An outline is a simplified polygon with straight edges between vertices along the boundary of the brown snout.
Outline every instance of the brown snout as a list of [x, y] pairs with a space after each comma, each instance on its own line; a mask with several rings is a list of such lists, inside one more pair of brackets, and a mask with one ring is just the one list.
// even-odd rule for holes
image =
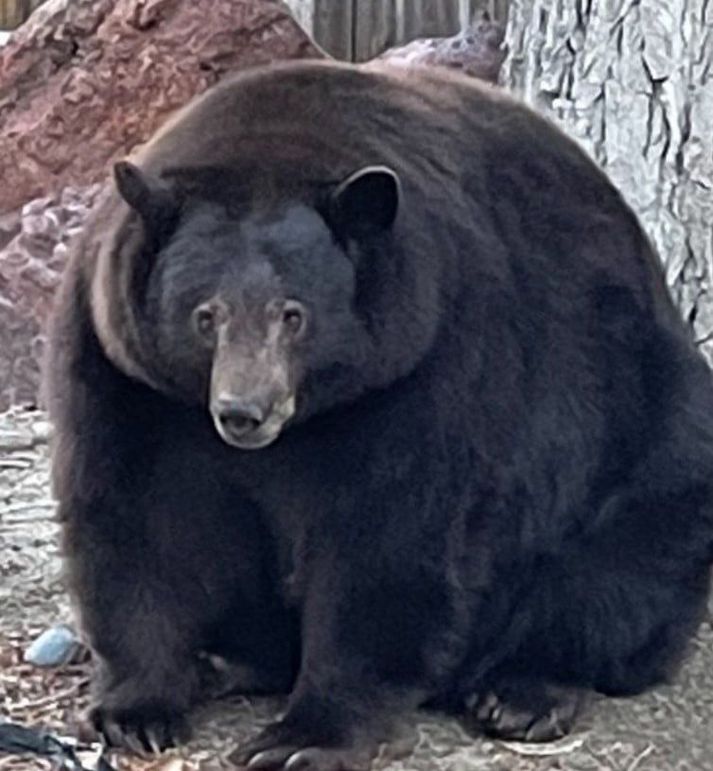
[[261, 399], [257, 397], [250, 398], [223, 393], [212, 400], [211, 411], [217, 431], [224, 441], [233, 446], [243, 449], [259, 449], [267, 446], [277, 439], [285, 423], [293, 416], [295, 409], [295, 397], [287, 393], [279, 397]]
[[217, 432], [227, 444], [243, 449], [259, 449], [272, 443], [277, 438], [286, 422], [293, 416], [295, 409], [295, 390], [289, 370], [288, 352], [279, 334], [270, 327], [267, 336], [255, 334], [251, 337], [244, 329], [226, 329], [220, 330], [211, 373], [210, 398], [210, 410]]
[[264, 422], [270, 410], [254, 401], [250, 401], [239, 397], [226, 396], [218, 397], [214, 409], [214, 415], [221, 426], [224, 434], [233, 439], [238, 439], [258, 429]]

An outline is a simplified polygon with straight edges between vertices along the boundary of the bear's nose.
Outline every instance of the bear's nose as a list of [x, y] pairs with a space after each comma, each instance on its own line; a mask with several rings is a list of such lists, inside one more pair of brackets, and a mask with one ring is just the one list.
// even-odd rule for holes
[[232, 437], [237, 438], [245, 435], [257, 429], [264, 421], [265, 416], [263, 410], [259, 405], [242, 399], [230, 397], [220, 397], [217, 404], [217, 417], [224, 431]]

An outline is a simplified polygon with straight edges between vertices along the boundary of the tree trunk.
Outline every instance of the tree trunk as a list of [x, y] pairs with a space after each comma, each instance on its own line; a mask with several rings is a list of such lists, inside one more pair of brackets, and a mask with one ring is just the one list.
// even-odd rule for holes
[[695, 337], [713, 363], [713, 100], [713, 5], [706, 0], [512, 0], [506, 37], [509, 53], [501, 76], [503, 84], [556, 121], [602, 165], [641, 218], [665, 265], [668, 283], [684, 317], [693, 325]]

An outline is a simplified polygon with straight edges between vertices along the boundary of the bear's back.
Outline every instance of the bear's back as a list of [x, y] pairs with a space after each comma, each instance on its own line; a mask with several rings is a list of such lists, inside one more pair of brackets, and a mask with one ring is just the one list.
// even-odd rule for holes
[[[380, 163], [392, 165], [408, 185], [428, 180], [435, 195], [442, 184], [450, 194], [456, 187], [462, 194], [485, 194], [493, 171], [506, 168], [522, 170], [535, 159], [553, 168], [548, 183], [576, 178], [575, 198], [593, 194], [614, 207], [620, 202], [611, 186], [577, 146], [549, 123], [496, 88], [455, 73], [427, 67], [402, 69], [383, 64], [352, 65], [333, 62], [308, 61], [282, 63], [247, 71], [222, 82], [179, 112], [149, 143], [139, 157], [146, 169], [162, 172], [197, 167], [243, 171], [251, 187], [276, 182], [284, 196], [286, 189], [299, 189], [302, 183], [338, 181], [361, 165]], [[583, 176], [589, 184], [581, 186]]]
[[[160, 170], [194, 165], [242, 168], [258, 167], [262, 176], [275, 175], [282, 177], [295, 174], [308, 179], [338, 179], [353, 170], [353, 164], [375, 162], [396, 155], [401, 165], [412, 155], [431, 155], [433, 134], [441, 134], [441, 155], [449, 149], [444, 144], [453, 133], [458, 116], [453, 112], [463, 80], [431, 81], [426, 70], [413, 77], [394, 68], [346, 65], [332, 62], [308, 61], [284, 63], [247, 71], [222, 82], [178, 113], [152, 140], [141, 155], [145, 163]], [[473, 85], [469, 95], [487, 105], [491, 100], [484, 89]]]

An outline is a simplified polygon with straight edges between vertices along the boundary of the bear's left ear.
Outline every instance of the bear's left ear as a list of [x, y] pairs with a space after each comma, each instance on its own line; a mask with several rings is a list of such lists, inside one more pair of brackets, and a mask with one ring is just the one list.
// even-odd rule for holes
[[385, 166], [366, 166], [353, 173], [340, 183], [331, 193], [328, 206], [328, 218], [333, 228], [339, 233], [350, 238], [358, 239], [383, 232], [391, 227], [397, 214], [401, 190], [399, 178], [395, 171]]
[[148, 233], [154, 238], [158, 238], [166, 232], [176, 220], [180, 207], [180, 201], [174, 190], [159, 179], [155, 179], [135, 165], [127, 161], [121, 161], [114, 164], [114, 177], [117, 188], [121, 196], [130, 207], [139, 214]]

